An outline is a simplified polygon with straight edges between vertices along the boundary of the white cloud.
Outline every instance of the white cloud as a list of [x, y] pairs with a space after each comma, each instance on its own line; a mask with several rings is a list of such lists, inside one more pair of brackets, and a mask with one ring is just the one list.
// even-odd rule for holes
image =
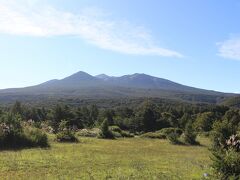
[[240, 60], [240, 37], [232, 37], [227, 40], [223, 42], [219, 43], [217, 43], [218, 47], [219, 47], [219, 51], [218, 55], [222, 57], [231, 59]]
[[119, 21], [110, 19], [109, 16], [102, 12], [101, 10], [88, 8], [77, 14], [69, 12], [60, 11], [52, 7], [47, 6], [40, 8], [35, 8], [33, 1], [25, 0], [11, 0], [7, 1], [0, 0], [0, 33], [16, 35], [34, 36], [38, 37], [61, 36], [76, 36], [85, 40], [90, 43], [95, 45], [101, 48], [127, 54], [144, 55], [153, 55], [171, 57], [183, 57], [182, 54], [175, 51], [157, 46], [149, 32], [143, 27], [134, 25], [126, 21]]

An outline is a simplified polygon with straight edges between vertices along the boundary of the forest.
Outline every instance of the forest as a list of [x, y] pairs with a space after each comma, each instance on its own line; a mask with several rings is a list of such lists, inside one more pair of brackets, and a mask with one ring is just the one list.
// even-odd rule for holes
[[51, 143], [49, 143], [49, 138], [53, 138], [55, 142], [81, 143], [81, 139], [88, 137], [102, 139], [137, 138], [163, 140], [168, 140], [170, 144], [177, 146], [201, 146], [201, 142], [198, 141], [198, 137], [203, 137], [209, 139], [211, 143], [209, 147], [211, 154], [211, 166], [213, 171], [205, 175], [210, 178], [230, 179], [228, 178], [236, 179], [240, 178], [240, 140], [239, 136], [240, 126], [240, 109], [221, 105], [180, 103], [174, 103], [165, 101], [159, 102], [154, 102], [148, 99], [144, 99], [141, 103], [133, 103], [131, 106], [121, 105], [115, 107], [99, 107], [95, 104], [74, 106], [62, 103], [51, 106], [44, 106], [42, 107], [23, 104], [17, 100], [12, 106], [5, 106], [0, 109], [0, 148], [4, 150], [38, 147], [43, 148], [51, 148]]

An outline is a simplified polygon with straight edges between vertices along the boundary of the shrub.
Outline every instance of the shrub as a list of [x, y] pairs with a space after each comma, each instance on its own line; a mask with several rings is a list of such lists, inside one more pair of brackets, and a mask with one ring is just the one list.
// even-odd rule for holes
[[191, 122], [190, 122], [186, 124], [185, 130], [183, 136], [183, 141], [188, 144], [194, 145], [199, 144], [196, 140], [197, 134], [194, 132], [193, 127]]
[[112, 131], [116, 132], [121, 133], [122, 130], [117, 126], [111, 126], [110, 125], [109, 130]]
[[100, 129], [96, 128], [92, 128], [94, 129], [82, 129], [77, 132], [77, 136], [90, 137], [98, 137], [100, 133]]
[[181, 136], [183, 132], [181, 129], [177, 128], [164, 128], [162, 129], [158, 131], [156, 131], [167, 136], [172, 133], [175, 133], [179, 136]]
[[163, 134], [155, 132], [149, 132], [144, 134], [143, 134], [139, 137], [144, 138], [159, 139], [166, 139], [166, 136]]
[[122, 137], [121, 133], [113, 131], [111, 132], [115, 139], [116, 138], [122, 138], [123, 136]]
[[23, 128], [21, 124], [21, 118], [17, 115], [15, 115], [10, 113], [8, 114], [3, 115], [0, 121], [0, 148], [12, 148], [33, 147], [47, 147], [48, 145], [48, 140], [47, 135], [40, 130], [39, 129], [27, 127]]
[[212, 156], [211, 158], [213, 162], [212, 166], [214, 170], [216, 178], [217, 179], [231, 179], [235, 180], [236, 179], [240, 179], [240, 142], [239, 137], [235, 136], [231, 136], [229, 140], [226, 141], [225, 145], [217, 148], [215, 147], [212, 148]]
[[56, 136], [56, 140], [59, 142], [78, 142], [78, 140], [75, 136], [75, 132], [74, 134], [67, 125], [68, 123], [68, 122], [64, 120], [60, 122], [58, 130], [59, 130], [59, 131]]
[[198, 134], [201, 136], [206, 137], [210, 137], [211, 133], [209, 132], [202, 132]]
[[113, 134], [109, 129], [109, 126], [107, 118], [106, 120], [104, 120], [101, 126], [101, 132], [99, 136], [100, 138], [109, 139], [114, 139], [114, 135]]
[[28, 127], [24, 129], [24, 133], [29, 142], [29, 145], [34, 146], [44, 147], [48, 147], [49, 146], [48, 139], [47, 135], [39, 129], [35, 128]]
[[215, 146], [215, 148], [219, 148], [220, 146], [224, 145], [226, 141], [232, 134], [236, 134], [237, 133], [235, 128], [231, 126], [233, 125], [232, 124], [225, 120], [223, 121], [218, 121], [214, 123], [212, 132], [211, 133], [211, 138], [213, 142], [213, 146]]
[[58, 133], [57, 132], [56, 139], [59, 143], [60, 142], [78, 142], [78, 140], [75, 136], [74, 133], [69, 130], [66, 130], [62, 131]]
[[114, 137], [119, 138], [123, 137], [127, 137], [130, 138], [135, 136], [133, 135], [127, 131], [125, 131], [121, 130], [118, 126], [111, 126], [110, 125], [109, 130], [113, 133]]
[[179, 140], [179, 134], [175, 133], [177, 132], [173, 132], [169, 134], [168, 135], [167, 137], [170, 142], [170, 143], [175, 144], [180, 144], [181, 142]]
[[123, 131], [122, 129], [121, 133], [122, 137], [131, 138], [135, 136], [127, 131]]

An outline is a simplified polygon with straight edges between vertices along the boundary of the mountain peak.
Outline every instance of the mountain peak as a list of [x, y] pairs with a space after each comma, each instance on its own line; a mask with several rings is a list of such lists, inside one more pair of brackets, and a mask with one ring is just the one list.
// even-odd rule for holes
[[95, 77], [99, 79], [106, 80], [107, 80], [112, 77], [105, 74], [100, 74], [95, 76]]
[[91, 80], [96, 78], [87, 73], [82, 71], [78, 71], [80, 72], [74, 73], [74, 74], [63, 79], [61, 80], [66, 81], [70, 81], [85, 80]]
[[61, 80], [53, 80], [34, 86], [24, 88], [14, 89], [8, 89], [0, 91], [0, 101], [1, 99], [1, 95], [3, 99], [9, 99], [13, 94], [21, 97], [24, 93], [24, 97], [27, 95], [34, 97], [34, 99], [36, 95], [46, 96], [44, 95], [51, 95], [51, 97], [58, 98], [64, 96], [64, 97], [93, 98], [119, 98], [134, 97], [132, 98], [141, 97], [160, 97], [191, 101], [193, 100], [199, 102], [215, 103], [221, 99], [226, 97], [230, 95], [217, 92], [194, 88], [176, 83], [169, 80], [156, 77], [142, 73], [136, 73], [131, 75], [127, 75], [119, 77], [109, 76], [105, 74], [101, 74], [96, 76], [94, 76], [82, 71], [78, 72]]

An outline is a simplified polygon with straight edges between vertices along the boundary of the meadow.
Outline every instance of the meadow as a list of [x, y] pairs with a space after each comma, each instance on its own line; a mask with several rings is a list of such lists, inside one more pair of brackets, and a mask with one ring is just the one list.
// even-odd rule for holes
[[90, 138], [81, 138], [79, 143], [58, 143], [53, 141], [53, 137], [50, 137], [50, 141], [51, 147], [44, 149], [38, 148], [17, 150], [13, 151], [0, 151], [0, 179], [87, 179], [91, 180], [114, 179], [147, 179], [145, 180], [156, 179], [170, 180], [179, 179], [202, 179], [204, 173], [209, 172], [210, 162], [210, 154], [208, 150], [209, 142], [207, 138], [200, 138], [201, 146], [194, 146], [172, 145], [166, 140], [134, 138], [126, 139], [109, 140]]

